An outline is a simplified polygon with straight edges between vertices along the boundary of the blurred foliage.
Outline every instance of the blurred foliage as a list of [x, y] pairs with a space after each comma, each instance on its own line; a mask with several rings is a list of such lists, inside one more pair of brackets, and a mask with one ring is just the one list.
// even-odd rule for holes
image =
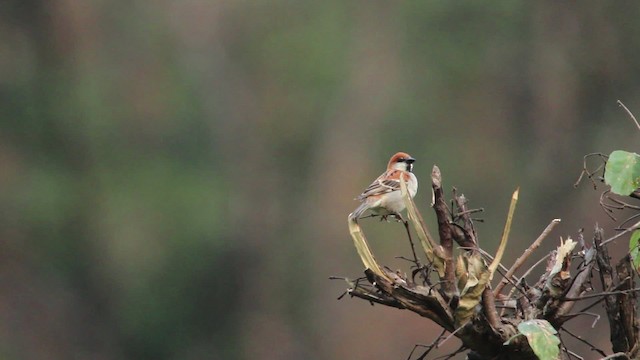
[[[638, 136], [614, 102], [620, 97], [632, 111], [639, 109], [640, 7], [634, 2], [496, 2], [484, 5], [473, 1], [440, 2], [242, 1], [71, 1], [11, 0], [0, 3], [0, 279], [0, 353], [4, 359], [204, 359], [342, 359], [359, 350], [357, 357], [398, 358], [415, 343], [426, 341], [422, 319], [388, 318], [394, 334], [356, 325], [374, 311], [334, 300], [341, 288], [325, 280], [329, 275], [358, 274], [361, 269], [347, 233], [346, 216], [356, 205], [351, 199], [382, 170], [389, 153], [406, 150], [418, 159], [416, 171], [422, 185], [415, 202], [425, 209], [429, 202], [428, 179], [434, 162], [442, 168], [445, 187], [458, 186], [476, 206], [486, 208], [480, 239], [496, 247], [510, 189], [521, 185], [520, 215], [514, 222], [514, 242], [524, 248], [551, 218], [562, 217], [565, 234], [602, 220], [595, 192], [571, 189], [585, 152], [614, 150]], [[390, 263], [408, 247], [385, 239], [402, 234], [395, 225], [367, 223], [380, 263]]]

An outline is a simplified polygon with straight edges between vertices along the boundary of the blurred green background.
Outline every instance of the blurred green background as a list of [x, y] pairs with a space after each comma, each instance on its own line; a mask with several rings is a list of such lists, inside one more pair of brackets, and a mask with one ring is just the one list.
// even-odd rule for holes
[[[346, 229], [346, 215], [358, 205], [352, 199], [383, 171], [390, 154], [404, 150], [417, 158], [416, 173], [422, 184], [416, 200], [431, 224], [429, 177], [433, 163], [441, 167], [446, 189], [456, 186], [470, 199], [472, 207], [486, 208], [478, 230], [483, 248], [495, 251], [512, 190], [522, 187], [506, 264], [520, 254], [553, 217], [564, 220], [545, 245], [548, 250], [559, 239], [600, 222], [610, 236], [615, 225], [597, 205], [599, 194], [588, 183], [573, 189], [585, 153], [637, 149], [638, 131], [615, 101], [620, 98], [632, 111], [640, 114], [640, 6], [637, 2], [477, 1], [262, 1], [230, 0], [136, 1], [4, 0], [0, 6], [0, 357], [13, 359], [404, 359], [415, 343], [429, 343], [438, 332], [434, 324], [413, 314], [349, 299], [335, 300], [347, 285], [327, 278], [332, 275], [360, 276], [363, 270]], [[406, 270], [408, 264], [393, 257], [410, 253], [400, 224], [364, 223], [379, 261]], [[605, 321], [591, 335], [608, 351]]]

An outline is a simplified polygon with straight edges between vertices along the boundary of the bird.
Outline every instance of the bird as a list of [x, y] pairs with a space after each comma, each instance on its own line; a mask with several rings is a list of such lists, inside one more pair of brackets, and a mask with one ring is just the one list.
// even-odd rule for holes
[[405, 152], [398, 152], [391, 157], [387, 166], [387, 170], [369, 185], [356, 199], [362, 202], [349, 216], [349, 219], [356, 222], [369, 209], [372, 217], [380, 215], [382, 220], [386, 220], [388, 216], [393, 215], [397, 220], [403, 221], [400, 212], [405, 209], [405, 205], [400, 186], [401, 177], [406, 183], [409, 194], [412, 198], [416, 195], [418, 187], [418, 182], [416, 177], [412, 172], [415, 159]]

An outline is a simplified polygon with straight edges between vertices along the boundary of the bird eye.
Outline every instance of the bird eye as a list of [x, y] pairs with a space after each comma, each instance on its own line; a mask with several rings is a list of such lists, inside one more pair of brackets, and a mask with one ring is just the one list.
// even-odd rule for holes
[[403, 162], [407, 159], [403, 158], [400, 158], [396, 161], [399, 162]]

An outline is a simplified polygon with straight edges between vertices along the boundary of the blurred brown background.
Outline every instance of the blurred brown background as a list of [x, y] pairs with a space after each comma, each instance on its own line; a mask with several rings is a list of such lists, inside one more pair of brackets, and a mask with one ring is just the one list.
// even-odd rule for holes
[[[9, 359], [404, 359], [415, 343], [429, 343], [438, 332], [433, 324], [412, 314], [348, 299], [336, 300], [346, 284], [328, 280], [329, 275], [361, 276], [363, 270], [346, 228], [346, 215], [358, 204], [351, 199], [382, 172], [390, 154], [402, 150], [417, 158], [416, 173], [422, 184], [416, 200], [432, 225], [428, 177], [434, 163], [442, 169], [446, 188], [456, 185], [470, 199], [472, 207], [485, 207], [478, 233], [484, 249], [495, 251], [512, 190], [522, 187], [506, 263], [511, 263], [554, 217], [564, 220], [546, 243], [546, 250], [583, 227], [589, 232], [597, 220], [611, 236], [614, 225], [597, 205], [599, 193], [586, 184], [573, 189], [585, 153], [637, 149], [638, 131], [616, 104], [617, 98], [640, 114], [640, 4], [632, 1], [611, 2], [419, 1], [136, 1], [4, 0], [0, 6], [0, 356]], [[410, 253], [400, 225], [371, 222], [364, 224], [380, 262], [400, 268], [408, 265], [393, 257]], [[608, 351], [606, 321], [586, 332], [592, 318], [575, 325]]]

